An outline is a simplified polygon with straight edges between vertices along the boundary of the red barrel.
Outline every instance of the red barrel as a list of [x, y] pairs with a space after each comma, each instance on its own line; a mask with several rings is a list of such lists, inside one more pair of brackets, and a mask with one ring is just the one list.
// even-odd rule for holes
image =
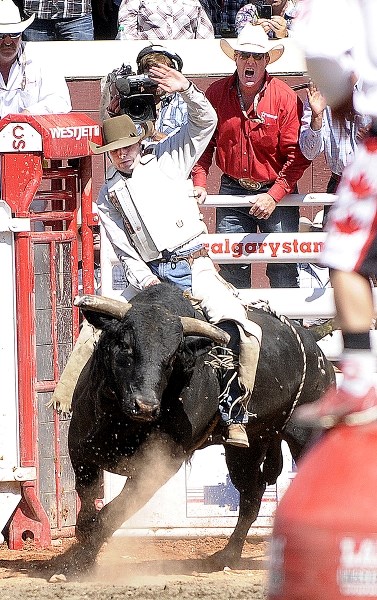
[[356, 600], [377, 598], [377, 423], [368, 426], [356, 427], [339, 426], [325, 434], [300, 463], [298, 473], [278, 506], [275, 518], [270, 553], [269, 589], [268, 600]]

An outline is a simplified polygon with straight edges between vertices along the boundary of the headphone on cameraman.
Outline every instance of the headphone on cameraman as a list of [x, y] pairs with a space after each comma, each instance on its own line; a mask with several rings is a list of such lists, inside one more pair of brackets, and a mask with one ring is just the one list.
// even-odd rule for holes
[[167, 57], [171, 60], [173, 64], [175, 69], [181, 72], [183, 67], [183, 62], [181, 58], [178, 54], [174, 54], [170, 52], [164, 47], [160, 45], [151, 45], [142, 49], [137, 56], [136, 61], [138, 68], [138, 74], [139, 72], [139, 61], [147, 55], [156, 53], [161, 54]]

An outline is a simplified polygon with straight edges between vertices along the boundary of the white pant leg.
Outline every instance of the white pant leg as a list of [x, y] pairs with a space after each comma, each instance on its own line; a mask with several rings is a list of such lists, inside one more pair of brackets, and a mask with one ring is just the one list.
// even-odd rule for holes
[[246, 396], [250, 398], [253, 389], [258, 362], [262, 335], [262, 331], [259, 325], [247, 319], [246, 310], [237, 295], [237, 291], [218, 274], [211, 259], [207, 257], [201, 257], [194, 260], [192, 267], [192, 295], [201, 302], [202, 308], [209, 321], [214, 324], [227, 320], [236, 322], [239, 326], [240, 337], [238, 379], [241, 386], [245, 391]]
[[240, 299], [238, 298], [236, 289], [228, 283], [218, 274], [212, 261], [209, 257], [200, 257], [195, 259], [192, 265], [192, 295], [200, 301], [205, 314], [210, 322], [215, 324], [225, 320], [231, 320], [237, 322], [248, 333], [256, 337], [260, 344], [262, 332], [259, 326], [247, 319], [246, 311]]

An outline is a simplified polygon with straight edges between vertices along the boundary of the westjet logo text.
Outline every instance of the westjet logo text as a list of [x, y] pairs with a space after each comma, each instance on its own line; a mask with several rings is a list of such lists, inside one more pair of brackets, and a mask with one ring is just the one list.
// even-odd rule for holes
[[79, 142], [82, 138], [91, 138], [100, 134], [100, 129], [99, 125], [88, 125], [86, 126], [58, 127], [51, 129], [51, 134], [53, 139], [74, 139]]

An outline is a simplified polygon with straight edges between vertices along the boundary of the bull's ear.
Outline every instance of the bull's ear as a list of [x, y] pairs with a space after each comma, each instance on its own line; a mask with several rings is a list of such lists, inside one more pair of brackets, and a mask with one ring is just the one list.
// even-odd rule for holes
[[97, 329], [104, 330], [108, 329], [112, 325], [115, 323], [119, 323], [119, 319], [114, 318], [114, 317], [86, 309], [81, 311], [83, 315], [91, 325]]

